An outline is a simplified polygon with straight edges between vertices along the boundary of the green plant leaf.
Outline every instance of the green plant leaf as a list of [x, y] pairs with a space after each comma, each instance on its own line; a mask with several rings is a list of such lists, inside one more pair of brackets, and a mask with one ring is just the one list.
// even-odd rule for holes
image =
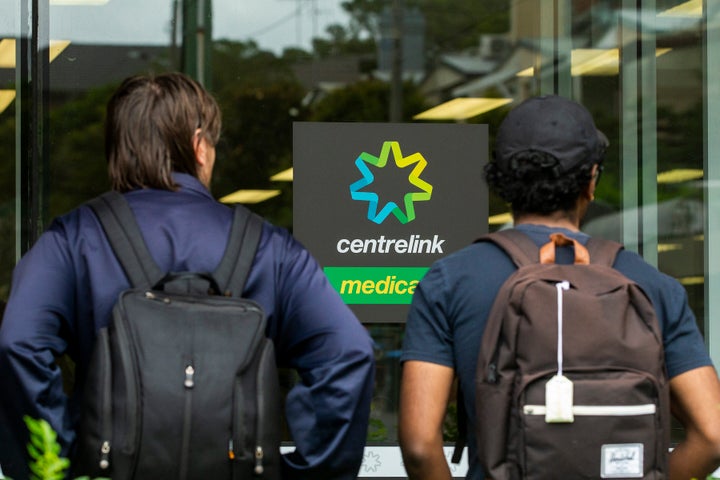
[[26, 416], [24, 419], [30, 433], [30, 440], [27, 446], [27, 450], [30, 456], [33, 460], [29, 465], [32, 480], [64, 480], [66, 471], [70, 464], [69, 460], [59, 456], [61, 450], [57, 440], [57, 434], [47, 421], [41, 419], [37, 420]]
[[37, 462], [32, 462], [29, 466], [32, 476], [31, 474], [31, 479], [34, 480], [42, 480], [44, 476], [44, 468], [42, 464]]
[[[31, 473], [31, 480], [65, 480], [65, 471], [70, 467], [70, 461], [66, 458], [59, 456], [60, 452], [60, 446], [57, 441], [57, 435], [48, 422], [41, 419], [37, 420], [27, 416], [23, 417], [30, 433], [30, 441], [27, 446], [28, 452], [33, 460], [29, 466]], [[87, 476], [78, 477], [74, 480], [92, 480]], [[99, 477], [94, 480], [112, 480], [109, 478]], [[8, 476], [4, 478], [11, 480]]]
[[27, 427], [31, 434], [38, 434], [40, 428], [38, 424], [38, 421], [33, 418], [26, 415], [23, 419]]
[[31, 458], [36, 460], [42, 456], [42, 455], [34, 445], [28, 443], [27, 448], [28, 452]]

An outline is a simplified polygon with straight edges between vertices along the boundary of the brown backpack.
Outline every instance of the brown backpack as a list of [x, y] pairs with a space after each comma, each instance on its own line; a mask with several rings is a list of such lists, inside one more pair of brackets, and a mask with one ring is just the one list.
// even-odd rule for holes
[[[529, 237], [515, 229], [486, 235], [482, 240], [493, 242], [507, 252], [519, 269], [503, 283], [496, 298], [483, 335], [476, 375], [477, 442], [479, 459], [488, 478], [498, 479], [666, 478], [670, 430], [669, 389], [664, 360], [662, 337], [653, 306], [639, 286], [611, 267], [622, 245], [592, 238], [586, 246], [559, 233], [550, 235], [551, 241], [539, 249]], [[574, 245], [575, 264], [555, 264], [555, 246]]]

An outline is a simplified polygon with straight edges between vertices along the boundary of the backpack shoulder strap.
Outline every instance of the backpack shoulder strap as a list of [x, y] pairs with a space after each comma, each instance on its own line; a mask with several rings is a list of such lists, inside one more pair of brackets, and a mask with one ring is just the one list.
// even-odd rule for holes
[[[531, 239], [527, 235], [520, 231], [515, 229], [507, 229], [498, 231], [481, 236], [474, 242], [489, 242], [493, 243], [504, 251], [512, 260], [517, 267], [538, 263], [540, 250]], [[465, 407], [463, 394], [459, 383], [458, 382], [457, 397], [457, 419], [458, 435], [455, 443], [451, 461], [456, 464], [460, 462], [463, 451], [467, 443], [467, 429], [468, 415]]]
[[125, 198], [118, 191], [109, 191], [87, 202], [100, 221], [107, 238], [124, 271], [134, 288], [150, 288], [163, 278], [164, 274], [154, 261], [147, 248], [136, 220]]
[[459, 464], [462, 458], [463, 451], [467, 445], [467, 441], [469, 417], [464, 404], [464, 394], [458, 379], [458, 386], [456, 392], [456, 422], [458, 431], [453, 453], [450, 461], [455, 464]]
[[539, 262], [539, 248], [525, 233], [513, 228], [490, 233], [480, 237], [475, 242], [488, 241], [493, 243], [505, 251], [507, 255], [511, 258], [517, 267], [537, 263]]
[[623, 245], [615, 241], [592, 237], [591, 237], [586, 244], [589, 254], [591, 263], [605, 265], [611, 267], [613, 266], [616, 256], [624, 247]]
[[[480, 237], [476, 242], [485, 241], [489, 241], [502, 248], [518, 267], [539, 262], [539, 248], [535, 244], [527, 235], [516, 229], [508, 229], [491, 233]], [[591, 237], [585, 245], [589, 253], [590, 261], [595, 264], [600, 264], [612, 267], [616, 257], [620, 250], [624, 248], [622, 244], [614, 241], [593, 237]]]
[[225, 296], [241, 296], [246, 281], [255, 256], [262, 232], [263, 224], [263, 219], [241, 205], [235, 207], [231, 232], [225, 252], [221, 261], [213, 275]]

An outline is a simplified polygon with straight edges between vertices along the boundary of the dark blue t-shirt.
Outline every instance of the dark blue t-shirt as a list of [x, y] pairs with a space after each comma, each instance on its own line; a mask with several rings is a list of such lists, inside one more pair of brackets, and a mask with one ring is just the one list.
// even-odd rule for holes
[[[496, 295], [501, 285], [516, 268], [510, 259], [500, 248], [489, 242], [473, 244], [434, 263], [416, 289], [408, 317], [401, 361], [416, 360], [439, 364], [456, 369], [471, 426], [475, 424], [475, 390], [474, 381], [478, 352], [485, 323]], [[649, 296], [655, 308], [662, 329], [668, 373], [671, 378], [685, 371], [712, 364], [692, 311], [689, 307], [685, 290], [675, 279], [658, 271], [633, 252], [622, 250], [616, 259], [614, 268], [639, 284]], [[548, 242], [550, 233], [559, 231], [585, 244], [590, 237], [586, 234], [538, 225], [523, 224], [516, 227], [530, 236], [538, 246]], [[479, 480], [483, 478], [482, 469], [477, 461], [476, 443], [473, 428], [468, 428], [469, 470], [466, 479]], [[558, 248], [558, 263], [572, 262], [572, 248]]]

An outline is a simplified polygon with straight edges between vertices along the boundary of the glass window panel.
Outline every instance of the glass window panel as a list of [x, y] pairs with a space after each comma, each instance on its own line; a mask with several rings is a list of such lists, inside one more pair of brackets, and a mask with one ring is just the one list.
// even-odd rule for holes
[[4, 305], [9, 293], [11, 275], [16, 259], [15, 231], [16, 227], [15, 202], [16, 142], [17, 135], [16, 84], [17, 46], [19, 17], [18, 2], [11, 2], [11, 4], [3, 6], [0, 18], [0, 203], [0, 313], [4, 309]]
[[[105, 101], [123, 77], [138, 73], [183, 69], [202, 80], [220, 101], [225, 121], [212, 188], [217, 198], [260, 190], [265, 194], [249, 206], [275, 223], [292, 229], [292, 125], [294, 121], [342, 122], [453, 122], [489, 124], [491, 140], [504, 114], [521, 99], [540, 93], [558, 93], [579, 100], [589, 108], [610, 142], [602, 181], [582, 229], [590, 233], [621, 241], [685, 285], [693, 309], [707, 338], [717, 327], [710, 321], [718, 286], [711, 260], [718, 237], [713, 215], [718, 146], [713, 130], [718, 115], [717, 12], [702, 10], [712, 2], [673, 0], [542, 0], [532, 1], [478, 0], [173, 0], [150, 2], [142, 0], [50, 0], [42, 21], [49, 23], [49, 86], [45, 100], [49, 126], [47, 155], [40, 155], [42, 179], [33, 193], [46, 222], [107, 188], [102, 131]], [[6, 299], [23, 217], [25, 206], [16, 204], [20, 129], [38, 119], [18, 111], [16, 55], [22, 14], [34, 2], [23, 0], [1, 7], [0, 39], [0, 183], [0, 299]], [[368, 326], [378, 347], [378, 372], [369, 443], [395, 445], [401, 324]], [[507, 205], [491, 195], [489, 226], [493, 230], [509, 223]], [[471, 110], [490, 101], [495, 108]], [[710, 351], [720, 351], [714, 341]]]

